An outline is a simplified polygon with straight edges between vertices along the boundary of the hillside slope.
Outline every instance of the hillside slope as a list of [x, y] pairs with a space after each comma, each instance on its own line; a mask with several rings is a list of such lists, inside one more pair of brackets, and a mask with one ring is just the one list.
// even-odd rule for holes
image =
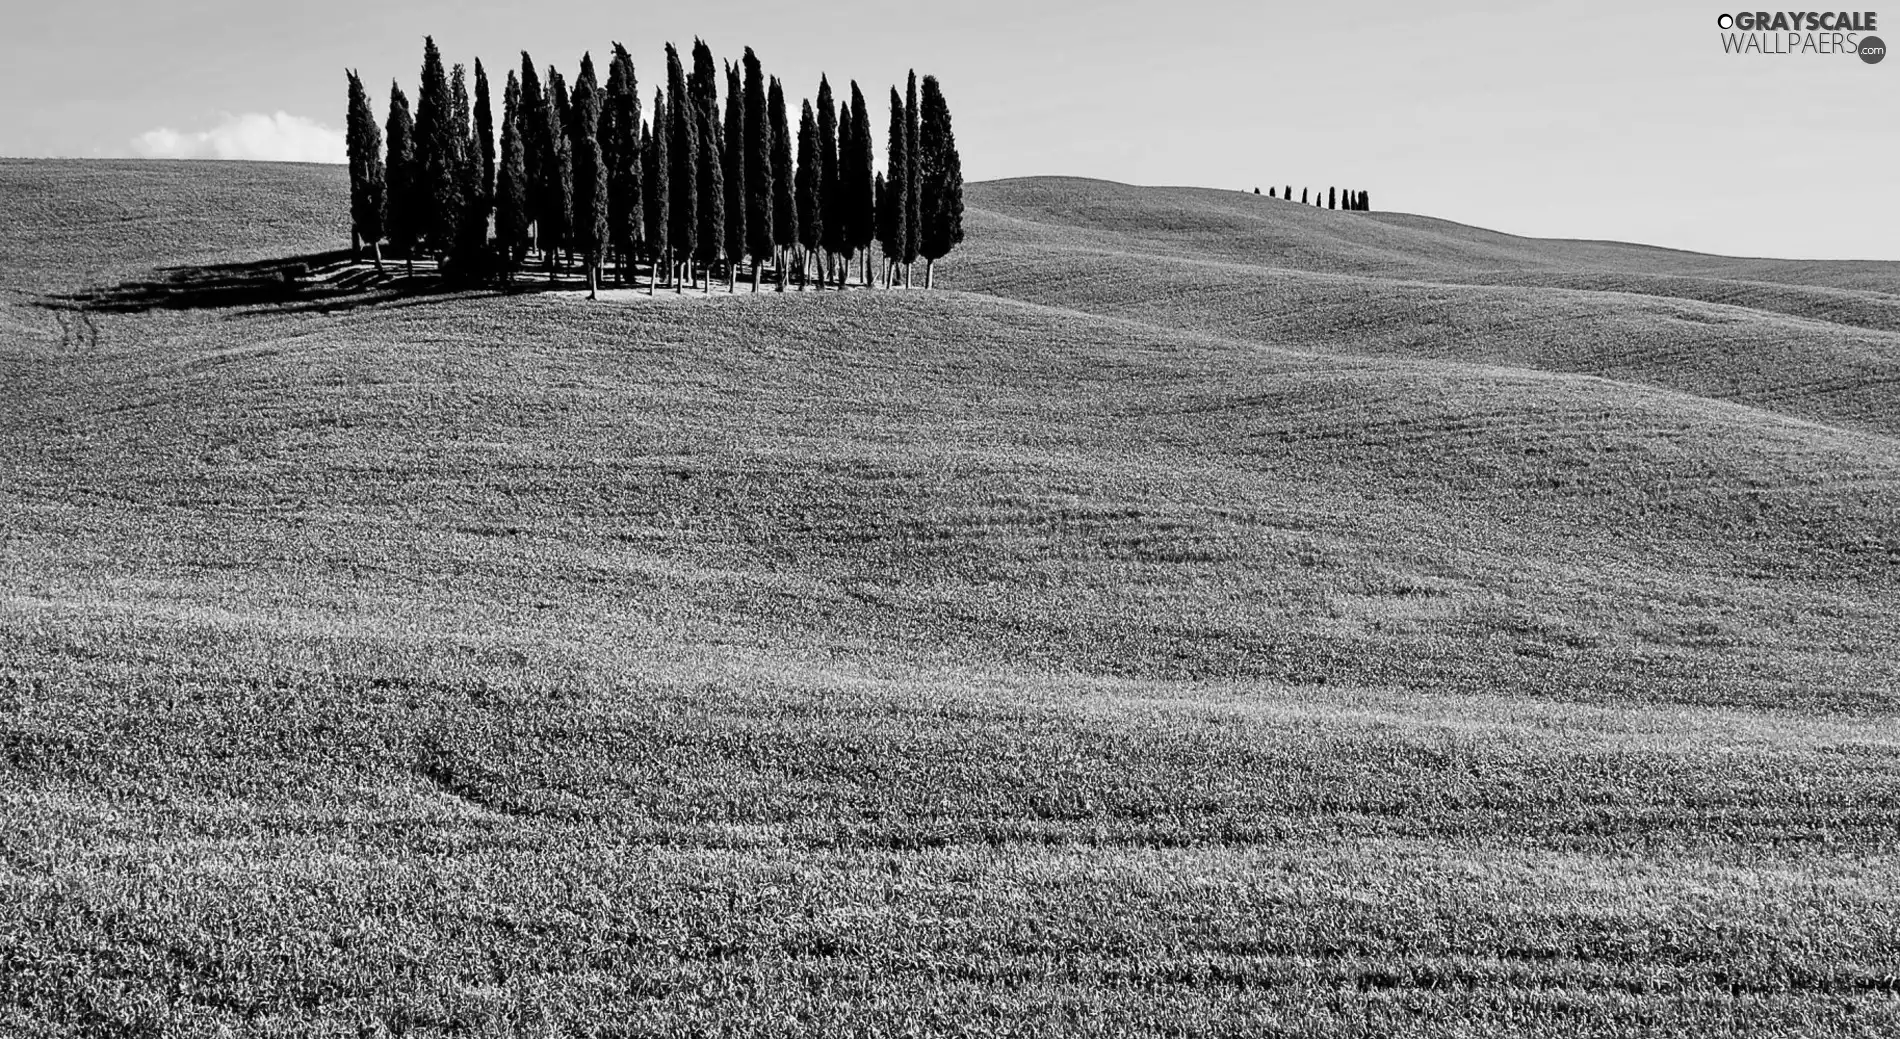
[[[972, 241], [941, 272], [947, 291], [688, 296], [554, 292], [307, 296], [253, 291], [235, 262], [334, 248], [336, 170], [82, 165], [104, 202], [63, 194], [64, 165], [0, 164], [0, 185], [39, 183], [23, 220], [45, 234], [0, 271], [0, 1001], [0, 1033], [27, 1035], [514, 1034], [613, 1026], [628, 1034], [1855, 1034], [1898, 1028], [1900, 833], [1900, 448], [1882, 413], [1888, 331], [1755, 305], [1451, 277], [1409, 246], [1383, 247], [1392, 270], [1292, 269], [1272, 250], [1211, 259], [1154, 217], [1122, 236], [1004, 214], [994, 185], [973, 186]], [[1310, 257], [1337, 253], [1304, 213], [1278, 230]], [[164, 294], [171, 264], [239, 290]], [[1874, 313], [1880, 295], [1831, 267], [1814, 275]], [[123, 206], [140, 233], [95, 238]], [[1155, 192], [1156, 206], [1195, 208], [1193, 193]]]

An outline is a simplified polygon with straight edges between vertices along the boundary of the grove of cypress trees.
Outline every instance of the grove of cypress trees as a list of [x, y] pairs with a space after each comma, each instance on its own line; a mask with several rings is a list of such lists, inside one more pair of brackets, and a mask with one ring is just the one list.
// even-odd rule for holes
[[591, 73], [591, 62], [584, 62], [584, 73], [578, 77], [571, 104], [575, 131], [573, 151], [574, 191], [574, 221], [571, 240], [582, 255], [586, 268], [590, 299], [597, 299], [598, 274], [609, 232], [608, 205], [608, 172], [598, 137], [601, 107], [598, 87]]
[[348, 71], [347, 146], [351, 185], [351, 211], [354, 254], [359, 255], [362, 243], [366, 240], [371, 246], [378, 271], [383, 270], [380, 245], [384, 230], [387, 185], [382, 150], [382, 135], [376, 124], [372, 108], [358, 73]]
[[414, 160], [419, 181], [415, 201], [418, 205], [418, 230], [424, 244], [439, 255], [454, 246], [461, 209], [456, 172], [463, 148], [455, 133], [455, 113], [447, 73], [432, 37], [425, 37], [425, 50], [415, 127]]
[[933, 287], [934, 262], [946, 255], [963, 240], [963, 186], [960, 159], [946, 102], [936, 77], [927, 75], [923, 81], [921, 121], [919, 139], [921, 180], [920, 227], [920, 251], [926, 262], [926, 290]]
[[670, 210], [671, 200], [669, 151], [670, 123], [663, 93], [656, 87], [651, 127], [643, 127], [642, 134], [646, 155], [645, 167], [648, 172], [643, 199], [645, 205], [647, 250], [651, 263], [649, 296], [656, 291], [663, 267], [669, 268], [671, 219]]
[[796, 204], [794, 193], [791, 138], [788, 123], [785, 95], [780, 80], [773, 76], [770, 81], [767, 104], [771, 143], [773, 242], [777, 275], [776, 291], [784, 292], [787, 266], [786, 257], [798, 241]]
[[904, 199], [906, 232], [904, 268], [905, 288], [911, 288], [911, 266], [919, 255], [921, 244], [921, 179], [920, 119], [917, 76], [912, 69], [908, 77], [905, 107], [906, 141], [906, 160], [907, 164]]
[[495, 194], [495, 224], [501, 272], [505, 280], [511, 280], [527, 249], [529, 217], [525, 148], [521, 128], [521, 92], [515, 73], [510, 71], [505, 85], [501, 144]]
[[[821, 75], [817, 105], [819, 192], [820, 266], [819, 288], [823, 289], [830, 280], [831, 256], [842, 252], [848, 233], [842, 189], [839, 142], [839, 124], [828, 79]], [[847, 123], [850, 117], [848, 107], [845, 114]]]
[[[699, 141], [696, 107], [688, 95], [684, 70], [676, 48], [670, 42], [667, 46], [668, 64], [668, 81], [666, 107], [669, 122], [668, 159], [670, 163], [670, 258], [676, 257], [689, 278], [696, 248], [699, 223], [698, 161]], [[676, 270], [672, 275], [676, 291], [683, 291], [679, 274]]]
[[752, 292], [758, 292], [762, 268], [774, 245], [773, 183], [771, 126], [762, 67], [753, 49], [747, 46], [742, 59], [744, 69], [743, 146], [746, 214], [746, 246], [752, 258]]
[[803, 101], [800, 123], [795, 191], [797, 217], [796, 238], [802, 252], [799, 261], [799, 288], [804, 290], [811, 257], [822, 247], [824, 232], [821, 186], [823, 173], [819, 157], [819, 133], [811, 101]]
[[482, 163], [481, 195], [484, 213], [492, 208], [496, 189], [497, 159], [495, 131], [490, 84], [482, 63], [478, 57], [474, 64], [475, 80], [474, 131]]
[[387, 159], [385, 174], [387, 187], [386, 212], [386, 232], [392, 246], [404, 253], [408, 273], [413, 274], [413, 255], [420, 235], [419, 208], [415, 197], [417, 181], [414, 148], [414, 124], [408, 100], [398, 83], [392, 82], [390, 110], [386, 125]]
[[546, 99], [537, 70], [528, 52], [523, 51], [521, 70], [521, 100], [518, 114], [519, 130], [522, 140], [524, 171], [524, 216], [534, 230], [534, 245], [539, 248], [542, 228], [539, 222], [541, 214], [545, 211], [548, 194], [548, 168], [552, 153], [545, 138], [547, 129]]
[[[891, 111], [886, 176], [886, 193], [878, 210], [886, 215], [880, 227], [887, 233], [883, 236], [883, 253], [890, 265], [905, 265], [911, 234], [906, 222], [911, 212], [905, 201], [909, 194], [907, 180], [911, 167], [907, 152], [909, 138], [908, 121], [903, 98], [893, 86], [890, 93]], [[886, 284], [893, 282], [893, 274], [887, 271]]]
[[616, 276], [623, 283], [630, 280], [627, 273], [636, 244], [643, 236], [642, 181], [643, 149], [641, 107], [635, 71], [629, 54], [621, 44], [615, 42], [603, 114], [602, 144], [609, 161], [609, 238], [617, 259]]
[[853, 80], [851, 111], [852, 124], [851, 153], [848, 158], [841, 155], [841, 178], [844, 182], [849, 224], [849, 247], [863, 256], [863, 279], [866, 286], [871, 285], [871, 268], [870, 249], [876, 230], [875, 218], [876, 204], [874, 182], [874, 148], [868, 109], [858, 85]]
[[721, 142], [724, 195], [724, 243], [727, 260], [729, 293], [736, 291], [736, 277], [739, 261], [747, 249], [748, 212], [745, 199], [748, 154], [745, 147], [747, 114], [745, 107], [747, 99], [742, 87], [739, 66], [728, 62], [726, 66], [727, 86], [726, 114]]

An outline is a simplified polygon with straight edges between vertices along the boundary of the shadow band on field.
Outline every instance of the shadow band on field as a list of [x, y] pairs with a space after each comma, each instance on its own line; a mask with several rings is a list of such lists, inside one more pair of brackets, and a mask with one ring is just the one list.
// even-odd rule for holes
[[141, 314], [161, 310], [217, 310], [259, 308], [295, 312], [337, 312], [427, 297], [509, 294], [585, 288], [585, 280], [572, 274], [550, 281], [544, 270], [524, 271], [507, 287], [456, 284], [440, 277], [432, 262], [417, 264], [412, 274], [403, 260], [384, 260], [383, 271], [346, 249], [239, 263], [160, 268], [150, 277], [44, 298], [40, 305], [49, 309], [93, 313]]

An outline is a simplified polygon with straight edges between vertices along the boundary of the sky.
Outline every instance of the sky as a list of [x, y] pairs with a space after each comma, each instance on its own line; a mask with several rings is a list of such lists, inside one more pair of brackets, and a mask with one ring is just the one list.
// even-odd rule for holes
[[[566, 0], [556, 5], [478, 0], [330, 0], [312, 5], [229, 0], [73, 0], [44, 4], [5, 0], [0, 60], [0, 156], [266, 158], [293, 161], [340, 161], [346, 67], [361, 70], [381, 115], [393, 77], [414, 97], [424, 34], [434, 34], [448, 62], [484, 60], [499, 85], [523, 49], [572, 75], [586, 49], [601, 64], [616, 39], [631, 50], [646, 99], [663, 77], [663, 43], [703, 36], [721, 59], [753, 47], [793, 100], [814, 95], [821, 70], [837, 87], [857, 79], [881, 129], [890, 86], [912, 69], [938, 76], [952, 112], [967, 180], [1062, 174], [1154, 185], [1344, 187], [1369, 190], [1375, 209], [1421, 213], [1523, 235], [1621, 240], [1745, 256], [1900, 259], [1900, 58], [1869, 64], [1853, 53], [1726, 54], [1718, 21], [1733, 2], [1362, 2], [1351, 5], [1217, 0], [968, 0], [959, 4], [771, 3], [705, 5]], [[1877, 32], [1900, 41], [1900, 9], [1875, 10]]]

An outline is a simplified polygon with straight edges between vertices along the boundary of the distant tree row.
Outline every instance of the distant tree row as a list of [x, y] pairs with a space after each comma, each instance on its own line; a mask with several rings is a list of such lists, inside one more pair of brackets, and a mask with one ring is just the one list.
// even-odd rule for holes
[[[1329, 187], [1326, 191], [1325, 200], [1322, 205], [1317, 191], [1313, 191], [1311, 205], [1332, 209], [1344, 209], [1350, 211], [1370, 211], [1370, 199], [1368, 191], [1351, 191]], [[1267, 192], [1268, 197], [1283, 197], [1290, 201], [1293, 196], [1293, 187], [1288, 185], [1283, 196], [1277, 195], [1277, 189], [1270, 187]], [[1299, 203], [1309, 205], [1309, 190], [1302, 188]], [[1260, 195], [1260, 190], [1256, 187], [1252, 193]]]
[[[705, 43], [696, 39], [688, 72], [675, 45], [666, 44], [666, 82], [654, 92], [651, 118], [644, 118], [633, 60], [616, 42], [603, 86], [590, 55], [583, 55], [572, 89], [553, 66], [543, 81], [527, 52], [505, 83], [498, 146], [487, 71], [477, 59], [471, 104], [463, 65], [446, 72], [433, 38], [427, 38], [415, 114], [399, 84], [392, 85], [389, 114], [380, 131], [359, 74], [349, 71], [348, 143], [354, 247], [371, 246], [380, 270], [384, 240], [413, 267], [417, 255], [432, 255], [446, 276], [471, 281], [511, 278], [535, 256], [553, 280], [578, 261], [593, 293], [609, 264], [620, 283], [632, 284], [644, 262], [648, 289], [706, 285], [721, 268], [732, 292], [745, 265], [756, 292], [769, 266], [779, 292], [788, 284], [845, 287], [851, 278], [874, 286], [872, 244], [881, 245], [883, 284], [911, 284], [911, 264], [923, 258], [926, 289], [933, 284], [934, 265], [963, 240], [963, 174], [948, 109], [936, 77], [910, 74], [905, 95], [892, 88], [886, 170], [874, 170], [874, 139], [864, 95], [853, 81], [848, 103], [835, 103], [828, 78], [820, 77], [816, 105], [805, 99], [794, 138], [782, 83], [766, 74], [751, 48], [721, 69]], [[721, 113], [717, 82], [723, 70], [726, 97]]]

